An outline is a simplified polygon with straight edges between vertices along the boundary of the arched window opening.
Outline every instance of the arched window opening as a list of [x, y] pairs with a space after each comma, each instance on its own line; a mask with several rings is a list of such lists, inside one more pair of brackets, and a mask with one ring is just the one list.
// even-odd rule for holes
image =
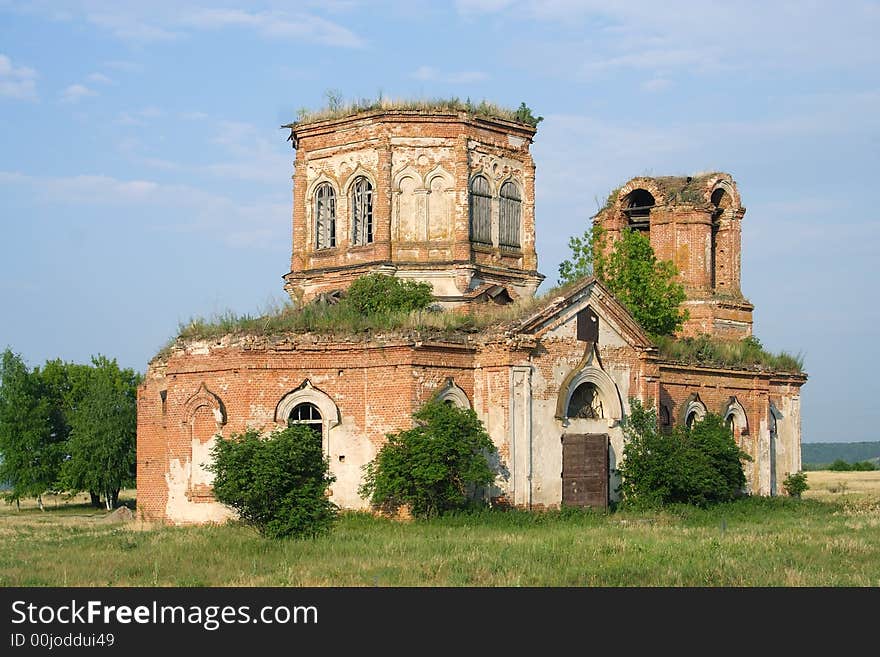
[[332, 248], [336, 246], [336, 194], [330, 183], [322, 183], [315, 189], [315, 223], [316, 249]]
[[358, 245], [369, 244], [373, 242], [373, 210], [372, 206], [373, 188], [367, 177], [361, 176], [355, 180], [351, 190], [352, 228], [353, 232], [352, 237], [353, 244]]
[[566, 415], [570, 418], [581, 419], [601, 419], [605, 418], [603, 403], [597, 386], [591, 382], [586, 382], [579, 385], [572, 394]]
[[520, 248], [521, 196], [518, 186], [512, 182], [508, 181], [501, 186], [500, 193], [499, 238], [500, 246]]
[[688, 429], [692, 428], [695, 423], [700, 419], [696, 410], [691, 410], [687, 415], [685, 424]]
[[711, 198], [711, 202], [713, 206], [711, 230], [710, 269], [710, 284], [712, 289], [716, 288], [720, 278], [717, 271], [718, 267], [718, 259], [717, 255], [718, 245], [718, 238], [721, 222], [721, 217], [725, 210], [731, 206], [732, 198], [723, 188], [719, 187], [713, 191]]
[[300, 424], [307, 426], [319, 441], [321, 440], [323, 431], [323, 419], [317, 405], [308, 402], [297, 404], [291, 411], [288, 418], [288, 426]]
[[478, 243], [491, 244], [491, 193], [488, 180], [484, 176], [478, 175], [471, 182], [469, 198], [470, 228], [471, 240]]
[[628, 218], [629, 229], [647, 233], [650, 229], [650, 214], [651, 210], [655, 205], [655, 200], [652, 194], [646, 190], [642, 189], [635, 189], [627, 197], [624, 210]]

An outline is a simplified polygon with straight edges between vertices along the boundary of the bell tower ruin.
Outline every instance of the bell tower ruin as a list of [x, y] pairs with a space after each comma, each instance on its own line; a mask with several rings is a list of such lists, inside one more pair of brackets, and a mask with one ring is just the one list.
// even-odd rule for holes
[[611, 239], [617, 239], [624, 227], [647, 234], [657, 259], [673, 261], [679, 271], [679, 280], [684, 285], [687, 298], [683, 305], [690, 312], [681, 332], [687, 336], [703, 333], [731, 339], [740, 339], [751, 335], [753, 305], [744, 297], [740, 287], [741, 261], [741, 223], [746, 210], [743, 206], [733, 178], [727, 173], [710, 173], [691, 176], [638, 177], [632, 179], [611, 194], [606, 205], [594, 218], [594, 222], [607, 230]]

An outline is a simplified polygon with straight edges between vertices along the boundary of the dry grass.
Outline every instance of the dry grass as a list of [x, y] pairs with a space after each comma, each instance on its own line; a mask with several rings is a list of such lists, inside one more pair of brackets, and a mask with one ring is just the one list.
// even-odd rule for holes
[[810, 487], [805, 493], [803, 497], [825, 501], [871, 497], [880, 499], [880, 470], [872, 471], [855, 471], [839, 472], [825, 470], [807, 472], [807, 482]]

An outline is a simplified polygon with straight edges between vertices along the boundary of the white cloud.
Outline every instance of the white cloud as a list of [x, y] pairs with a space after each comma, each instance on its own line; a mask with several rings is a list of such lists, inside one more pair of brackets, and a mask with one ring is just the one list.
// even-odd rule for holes
[[62, 102], [69, 103], [76, 103], [86, 97], [96, 95], [96, 92], [83, 84], [71, 84], [62, 91], [61, 96]]
[[181, 25], [206, 30], [236, 27], [251, 29], [265, 37], [276, 38], [295, 38], [335, 46], [355, 48], [365, 45], [362, 39], [346, 28], [323, 18], [305, 13], [290, 14], [285, 12], [251, 12], [235, 9], [200, 9], [183, 16], [180, 21]]
[[[533, 47], [552, 50], [559, 61], [580, 62], [579, 72], [584, 78], [625, 69], [651, 70], [663, 77], [664, 72], [685, 70], [705, 73], [762, 70], [815, 72], [819, 70], [855, 69], [880, 65], [880, 49], [876, 48], [876, 35], [880, 27], [880, 12], [874, 2], [848, 2], [844, 11], [824, 3], [769, 3], [759, 0], [731, 3], [724, 0], [705, 0], [697, 9], [687, 0], [610, 2], [600, 0], [457, 0], [459, 14], [466, 17], [480, 16], [482, 21], [535, 22], [538, 31], [553, 27], [553, 37], [546, 44], [534, 43]], [[589, 39], [583, 39], [585, 27], [591, 35]]]
[[99, 72], [93, 72], [86, 77], [87, 81], [100, 84], [112, 84], [113, 80], [109, 77]]
[[644, 81], [640, 86], [643, 91], [650, 92], [659, 92], [665, 90], [671, 85], [671, 80], [664, 78], [654, 78], [650, 80]]
[[[68, 20], [80, 19], [126, 42], [141, 43], [168, 41], [183, 38], [194, 31], [233, 29], [250, 30], [265, 38], [295, 39], [337, 47], [356, 48], [364, 46], [364, 40], [342, 24], [324, 18], [311, 11], [301, 10], [304, 6], [311, 10], [309, 6], [302, 3], [270, 2], [268, 9], [255, 10], [221, 7], [222, 3], [199, 0], [152, 0], [148, 2], [121, 0], [111, 3], [101, 3], [90, 0], [67, 0], [65, 11]], [[56, 20], [58, 0], [52, 2], [37, 2], [25, 10]], [[314, 2], [320, 12], [341, 13], [354, 5], [350, 2], [335, 2], [328, 4]]]
[[[199, 231], [231, 246], [277, 250], [280, 244], [286, 244], [289, 227], [289, 204], [277, 199], [269, 199], [243, 204], [225, 196], [187, 185], [164, 184], [147, 180], [123, 180], [104, 175], [81, 175], [61, 177], [47, 177], [31, 176], [20, 172], [0, 171], [0, 186], [11, 185], [19, 189], [30, 189], [36, 201], [69, 205], [128, 207], [139, 210], [145, 207], [162, 209], [153, 228], [174, 233], [186, 233]], [[175, 221], [162, 224], [165, 216], [174, 216]], [[119, 216], [129, 216], [124, 211]]]
[[426, 66], [421, 66], [412, 73], [411, 77], [418, 80], [455, 84], [468, 84], [483, 81], [489, 78], [485, 72], [477, 71], [462, 71], [458, 72], [444, 73], [432, 67]]
[[184, 112], [179, 115], [181, 119], [189, 121], [202, 121], [210, 117], [209, 115], [203, 112], [197, 111], [191, 111], [187, 112]]
[[121, 112], [115, 121], [118, 125], [141, 126], [146, 125], [149, 119], [159, 118], [165, 116], [166, 112], [160, 108], [150, 106], [139, 110]]
[[24, 66], [16, 66], [8, 56], [0, 54], [0, 97], [4, 97], [19, 100], [37, 100], [36, 83], [37, 74], [34, 69]]

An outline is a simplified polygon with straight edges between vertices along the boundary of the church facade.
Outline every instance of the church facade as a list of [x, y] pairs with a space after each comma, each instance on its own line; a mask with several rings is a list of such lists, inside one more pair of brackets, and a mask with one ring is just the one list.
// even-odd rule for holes
[[[332, 295], [363, 274], [377, 272], [431, 283], [438, 306], [480, 313], [499, 304], [521, 302], [522, 312], [481, 332], [453, 334], [414, 330], [344, 337], [307, 333], [182, 340], [151, 362], [138, 395], [138, 511], [142, 518], [179, 524], [223, 521], [231, 512], [212, 497], [208, 460], [213, 442], [253, 427], [266, 432], [295, 422], [313, 425], [336, 478], [329, 495], [342, 508], [361, 509], [369, 505], [358, 494], [365, 464], [373, 459], [388, 433], [412, 427], [412, 413], [431, 398], [474, 409], [498, 449], [496, 480], [489, 495], [495, 502], [527, 508], [551, 508], [566, 505], [604, 507], [616, 497], [616, 467], [623, 454], [622, 422], [634, 397], [656, 408], [661, 427], [697, 422], [707, 411], [723, 414], [741, 447], [753, 457], [745, 466], [749, 493], [776, 496], [786, 475], [800, 470], [800, 387], [807, 381], [804, 373], [700, 366], [666, 360], [622, 305], [596, 279], [585, 279], [527, 304], [541, 282], [535, 250], [534, 165], [529, 150], [536, 129], [524, 123], [454, 111], [380, 110], [290, 126], [295, 153], [291, 271], [284, 276], [286, 290], [298, 305]], [[625, 227], [646, 232], [658, 257], [675, 261], [688, 295], [685, 335], [709, 334], [735, 340], [751, 334], [753, 308], [739, 290], [740, 236], [744, 212], [736, 185], [730, 175], [719, 173], [688, 177], [634, 178], [616, 191], [595, 218], [613, 238]]]

